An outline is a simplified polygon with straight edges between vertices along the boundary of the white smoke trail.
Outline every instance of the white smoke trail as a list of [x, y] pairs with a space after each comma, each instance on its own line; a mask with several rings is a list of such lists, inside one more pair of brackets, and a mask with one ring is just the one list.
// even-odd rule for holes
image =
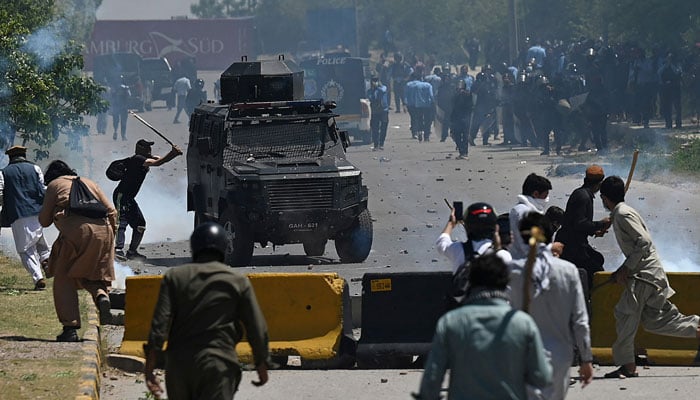
[[125, 283], [125, 278], [135, 275], [132, 269], [127, 265], [122, 264], [115, 260], [114, 265], [115, 279], [112, 283], [112, 288], [115, 289], [126, 290]]

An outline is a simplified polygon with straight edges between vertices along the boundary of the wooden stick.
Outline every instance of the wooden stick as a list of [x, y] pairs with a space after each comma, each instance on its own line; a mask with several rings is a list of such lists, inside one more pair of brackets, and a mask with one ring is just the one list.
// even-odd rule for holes
[[630, 170], [627, 179], [625, 186], [625, 193], [627, 192], [631, 183], [634, 172], [636, 165], [639, 153], [639, 149], [635, 150], [633, 154], [633, 158]]
[[144, 119], [134, 112], [130, 110], [128, 112], [143, 124], [149, 128], [159, 136], [165, 140], [166, 142], [172, 146], [174, 146], [174, 143], [166, 137]]
[[544, 235], [542, 231], [539, 227], [535, 226], [530, 229], [530, 237], [528, 241], [529, 247], [528, 255], [524, 270], [525, 275], [523, 282], [523, 311], [529, 313], [530, 302], [531, 298], [530, 291], [533, 269], [536, 260], [538, 243], [544, 242]]

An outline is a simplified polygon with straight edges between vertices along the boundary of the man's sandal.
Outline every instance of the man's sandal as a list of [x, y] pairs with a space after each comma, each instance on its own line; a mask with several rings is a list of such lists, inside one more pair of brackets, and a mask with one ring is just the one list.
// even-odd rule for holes
[[638, 377], [638, 373], [636, 372], [628, 372], [624, 366], [620, 366], [618, 369], [608, 373], [603, 376], [607, 379], [614, 378], [620, 379]]

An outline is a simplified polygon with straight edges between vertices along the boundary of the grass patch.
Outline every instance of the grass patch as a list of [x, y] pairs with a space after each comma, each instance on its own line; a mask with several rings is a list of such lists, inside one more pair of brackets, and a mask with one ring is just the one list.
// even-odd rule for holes
[[[48, 280], [47, 291], [35, 291], [32, 279], [18, 260], [10, 259], [0, 252], [0, 398], [15, 399], [61, 399], [72, 398], [76, 396], [81, 375], [82, 347], [81, 343], [56, 343], [55, 338], [62, 328], [56, 316], [53, 300], [52, 281]], [[82, 336], [87, 325], [87, 303], [92, 300], [87, 292], [79, 291], [81, 317], [83, 329], [78, 333]]]
[[696, 173], [700, 172], [700, 140], [696, 139], [685, 141], [675, 143], [675, 144], [671, 159], [671, 164], [674, 171]]

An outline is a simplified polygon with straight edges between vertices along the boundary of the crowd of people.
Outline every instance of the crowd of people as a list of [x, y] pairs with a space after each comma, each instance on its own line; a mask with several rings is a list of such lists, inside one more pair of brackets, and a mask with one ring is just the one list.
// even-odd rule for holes
[[[625, 203], [625, 182], [618, 176], [606, 177], [602, 167], [593, 164], [587, 168], [583, 185], [572, 193], [564, 209], [547, 205], [552, 184], [547, 178], [533, 173], [526, 177], [516, 203], [508, 213], [499, 216], [488, 203], [471, 204], [461, 217], [452, 209], [448, 222], [436, 242], [436, 250], [448, 259], [454, 274], [452, 295], [459, 294], [438, 322], [419, 390], [414, 399], [439, 399], [444, 374], [450, 369], [448, 398], [564, 399], [572, 382], [570, 367], [579, 365], [580, 381], [584, 387], [592, 382], [594, 373], [589, 321], [590, 283], [595, 272], [602, 270], [603, 256], [589, 245], [588, 237], [605, 235], [611, 227], [625, 260], [611, 278], [624, 288], [615, 309], [617, 339], [613, 345], [613, 359], [618, 368], [605, 374], [604, 378], [622, 378], [639, 376], [636, 369], [634, 339], [640, 324], [649, 332], [670, 336], [700, 339], [700, 316], [682, 314], [669, 299], [673, 293], [645, 223], [637, 211]], [[599, 221], [593, 221], [594, 196], [599, 191], [603, 207], [612, 215]], [[468, 237], [466, 242], [452, 241], [453, 230], [462, 223]], [[508, 224], [498, 223], [501, 218], [510, 220]]]
[[[473, 146], [480, 131], [483, 145], [487, 145], [502, 132], [503, 144], [540, 147], [543, 155], [549, 155], [552, 138], [557, 155], [566, 150], [586, 151], [594, 149], [601, 154], [608, 152], [607, 121], [626, 121], [648, 128], [650, 119], [660, 117], [668, 129], [682, 127], [684, 114], [697, 124], [700, 113], [700, 43], [682, 50], [674, 50], [660, 46], [647, 50], [631, 43], [614, 45], [583, 38], [573, 42], [528, 40], [516, 60], [487, 60], [477, 73], [475, 57], [470, 57], [470, 62], [458, 68], [447, 63], [441, 65], [432, 57], [422, 58], [414, 54], [406, 55], [394, 50], [392, 60], [389, 53], [382, 53], [375, 67], [375, 77], [388, 93], [387, 104], [395, 113], [408, 112], [411, 117], [411, 135], [421, 141], [430, 137], [431, 129], [439, 130], [440, 140], [453, 139], [462, 158], [466, 158], [469, 144]], [[470, 45], [475, 56], [479, 54], [477, 45]], [[430, 83], [430, 89], [420, 83]]]
[[[633, 339], [640, 324], [657, 334], [700, 339], [700, 316], [682, 314], [669, 300], [673, 293], [643, 218], [625, 202], [625, 183], [617, 176], [606, 177], [601, 165], [588, 166], [582, 186], [572, 192], [564, 209], [549, 204], [550, 180], [534, 173], [527, 176], [512, 208], [501, 216], [487, 203], [472, 203], [461, 216], [453, 210], [436, 243], [437, 252], [447, 257], [459, 288], [437, 325], [417, 399], [438, 399], [446, 370], [451, 374], [448, 398], [564, 399], [570, 384], [570, 366], [578, 364], [581, 383], [586, 387], [593, 379], [589, 316], [593, 273], [603, 270], [604, 257], [588, 243], [589, 237], [606, 235], [612, 229], [625, 260], [612, 276], [624, 288], [615, 310], [617, 339], [612, 347], [616, 369], [604, 375], [608, 378], [637, 377]], [[488, 63], [473, 77], [475, 60], [456, 69], [396, 53], [390, 63], [383, 55], [367, 93], [371, 106], [373, 151], [383, 151], [390, 112], [410, 114], [410, 134], [420, 142], [430, 142], [434, 130], [442, 142], [451, 137], [464, 160], [479, 134], [485, 147], [502, 132], [504, 144], [542, 147], [542, 155], [549, 155], [551, 134], [558, 154], [567, 143], [583, 150], [591, 143], [601, 155], [608, 151], [606, 124], [612, 118], [648, 126], [657, 105], [667, 128], [682, 127], [682, 90], [688, 90], [696, 114], [700, 103], [700, 45], [684, 57], [662, 48], [650, 53], [632, 45], [608, 46], [582, 39], [574, 44], [531, 42], [514, 63]], [[163, 158], [152, 154], [153, 141], [137, 141], [134, 154], [125, 163], [124, 175], [110, 200], [95, 182], [79, 175], [62, 160], [51, 161], [45, 173], [26, 158], [26, 148], [17, 145], [8, 149], [9, 165], [0, 172], [1, 227], [11, 227], [18, 254], [38, 290], [46, 289], [46, 279], [52, 276], [55, 310], [63, 329], [56, 341], [76, 343], [81, 325], [77, 291], [85, 288], [96, 304], [102, 324], [110, 321], [109, 287], [114, 278], [114, 258], [144, 259], [138, 251], [147, 223], [135, 199], [151, 167], [161, 166], [183, 153], [176, 145]], [[259, 386], [267, 383], [270, 364], [267, 327], [249, 280], [222, 263], [229, 243], [223, 228], [212, 222], [196, 227], [191, 237], [192, 263], [167, 271], [162, 282], [146, 350], [146, 386], [158, 399], [164, 392], [153, 370], [167, 340], [168, 398], [232, 398], [242, 379], [234, 348], [244, 332], [252, 347]], [[183, 110], [189, 116], [193, 105], [207, 99], [203, 81], [197, 79], [194, 90], [185, 76], [174, 83], [178, 98], [174, 124]], [[80, 181], [105, 211], [100, 217], [82, 215], [73, 203], [76, 181]], [[122, 140], [126, 140], [125, 112], [113, 110], [115, 141], [120, 123]], [[594, 221], [594, 201], [597, 193], [611, 216]], [[60, 235], [50, 247], [44, 238], [43, 229], [54, 224]], [[454, 230], [463, 224], [468, 240], [464, 243], [452, 240]], [[126, 226], [132, 227], [131, 243], [124, 252]], [[472, 54], [478, 53], [479, 41], [469, 40]], [[111, 107], [125, 107], [125, 102], [113, 99]], [[98, 120], [98, 131], [104, 134], [105, 120]]]

